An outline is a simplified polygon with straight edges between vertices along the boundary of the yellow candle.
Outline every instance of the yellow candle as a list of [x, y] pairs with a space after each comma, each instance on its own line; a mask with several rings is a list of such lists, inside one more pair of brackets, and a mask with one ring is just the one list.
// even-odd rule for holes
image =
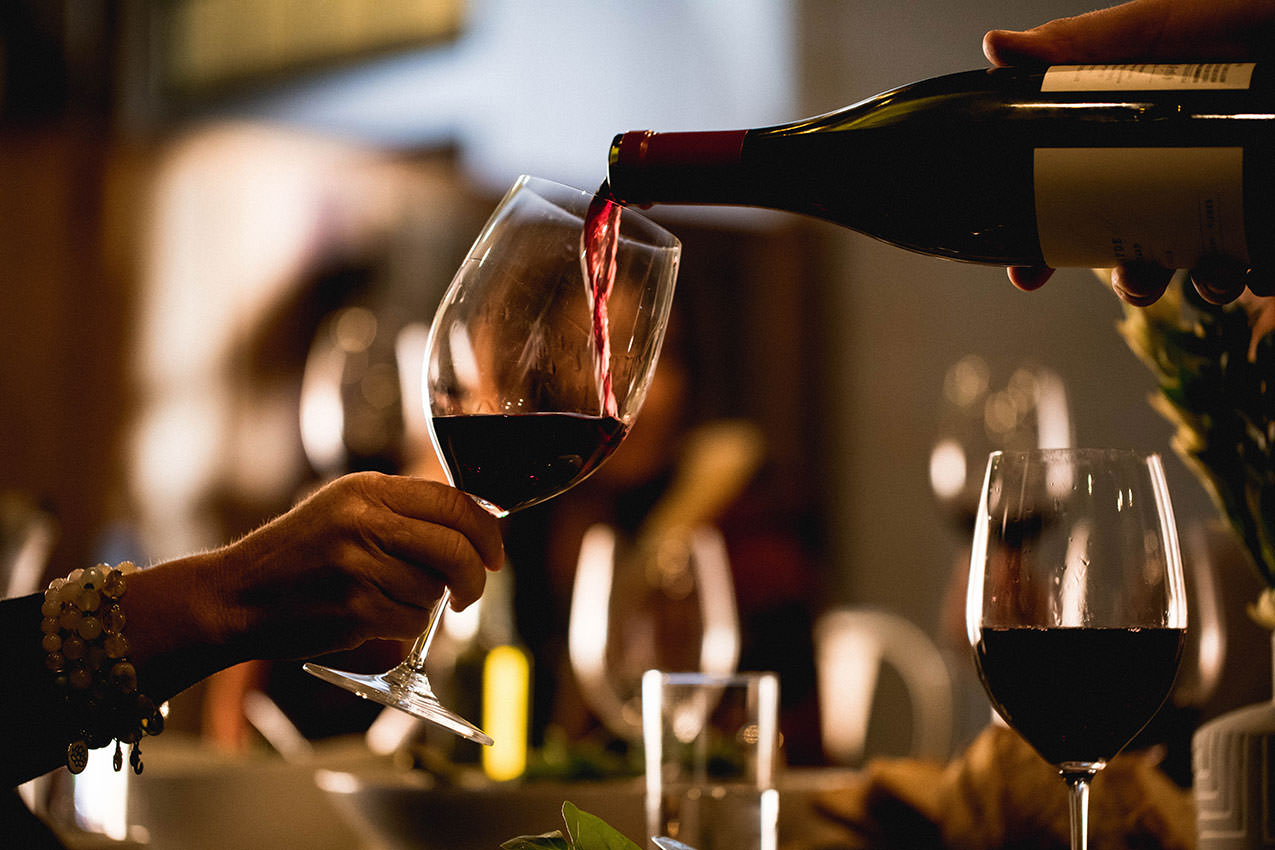
[[514, 646], [502, 645], [492, 649], [485, 660], [483, 672], [483, 728], [494, 740], [494, 744], [482, 749], [482, 765], [487, 777], [497, 781], [512, 780], [525, 771], [528, 731], [530, 676], [530, 663], [524, 651]]

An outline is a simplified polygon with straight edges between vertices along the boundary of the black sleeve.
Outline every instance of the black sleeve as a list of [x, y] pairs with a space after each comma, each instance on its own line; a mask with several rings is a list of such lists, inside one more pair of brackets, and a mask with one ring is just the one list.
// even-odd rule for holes
[[12, 787], [48, 772], [65, 763], [67, 743], [65, 709], [62, 695], [44, 664], [46, 654], [41, 647], [42, 593], [0, 601], [0, 671], [4, 684], [0, 686], [0, 727], [8, 730], [4, 745], [0, 747], [0, 772], [7, 787]]

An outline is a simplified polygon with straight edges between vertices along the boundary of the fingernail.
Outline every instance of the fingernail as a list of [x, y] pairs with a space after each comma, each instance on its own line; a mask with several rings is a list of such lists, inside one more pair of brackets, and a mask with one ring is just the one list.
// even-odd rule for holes
[[1231, 302], [1243, 292], [1244, 286], [1245, 270], [1237, 263], [1219, 258], [1204, 258], [1190, 274], [1191, 282], [1203, 299], [1210, 303], [1219, 305]]
[[1231, 288], [1208, 281], [1202, 281], [1192, 277], [1192, 282], [1203, 299], [1208, 302], [1215, 305], [1224, 305], [1233, 301], [1242, 293], [1244, 287]]

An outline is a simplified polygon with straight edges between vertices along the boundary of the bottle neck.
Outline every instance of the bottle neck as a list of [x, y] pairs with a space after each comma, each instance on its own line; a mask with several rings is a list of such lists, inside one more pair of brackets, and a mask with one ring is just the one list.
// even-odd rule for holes
[[649, 131], [633, 131], [616, 136], [609, 151], [608, 182], [615, 198], [624, 203], [641, 205], [655, 203], [728, 203], [736, 199], [732, 188], [739, 174], [744, 143], [748, 130], [658, 133]]

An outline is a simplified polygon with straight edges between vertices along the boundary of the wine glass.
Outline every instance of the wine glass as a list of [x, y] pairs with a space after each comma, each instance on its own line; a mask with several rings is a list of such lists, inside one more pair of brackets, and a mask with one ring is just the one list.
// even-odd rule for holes
[[401, 469], [407, 449], [403, 394], [395, 357], [394, 328], [373, 310], [362, 305], [342, 307], [323, 320], [310, 346], [302, 376], [299, 423], [303, 450], [315, 473], [326, 478], [361, 469], [376, 469], [390, 473]]
[[997, 713], [1061, 774], [1069, 790], [1072, 848], [1086, 848], [1089, 781], [1149, 722], [1169, 695], [1180, 663], [1187, 619], [1184, 577], [1171, 505], [1159, 455], [1112, 449], [1061, 449], [992, 453], [988, 463], [975, 523], [966, 611], [968, 637], [984, 687]]
[[[680, 255], [680, 242], [661, 226], [607, 198], [538, 178], [520, 176], [492, 214], [448, 288], [432, 322], [426, 354], [424, 388], [432, 440], [451, 482], [498, 518], [552, 498], [588, 477], [619, 445], [637, 415], [651, 381], [666, 328]], [[425, 673], [425, 657], [451, 595], [446, 590], [432, 611], [429, 624], [402, 663], [384, 674], [364, 675], [308, 664], [305, 670], [359, 695], [405, 711], [482, 744], [493, 742], [483, 731], [439, 703]]]
[[929, 462], [930, 485], [939, 508], [964, 540], [968, 541], [974, 510], [977, 506], [986, 459], [992, 451], [1012, 451], [1042, 448], [1069, 448], [1072, 444], [1072, 425], [1066, 389], [1060, 376], [1046, 367], [1026, 362], [1010, 364], [1008, 369], [998, 368], [978, 354], [968, 354], [952, 364], [944, 375], [938, 427]]
[[568, 656], [584, 700], [614, 736], [633, 743], [640, 739], [642, 731], [641, 687], [643, 674], [650, 669], [692, 671], [725, 675], [735, 672], [741, 642], [733, 582], [725, 541], [717, 529], [707, 524], [671, 529], [664, 533], [632, 539], [604, 523], [589, 527], [582, 540], [573, 588], [568, 635]]

